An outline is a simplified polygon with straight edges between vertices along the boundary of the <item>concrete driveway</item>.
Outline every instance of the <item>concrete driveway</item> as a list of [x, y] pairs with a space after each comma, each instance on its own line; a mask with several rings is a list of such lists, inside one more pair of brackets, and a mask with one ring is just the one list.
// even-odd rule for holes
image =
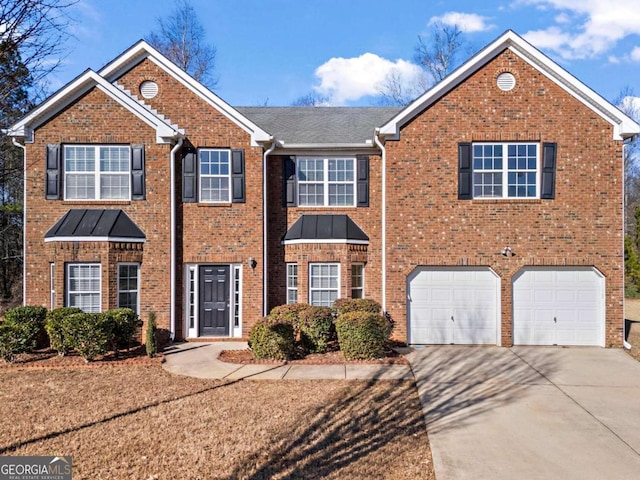
[[522, 347], [507, 348], [441, 346], [417, 350], [408, 356], [416, 378], [425, 416], [438, 480], [471, 479], [631, 479], [640, 478], [640, 364], [621, 350], [596, 348]]

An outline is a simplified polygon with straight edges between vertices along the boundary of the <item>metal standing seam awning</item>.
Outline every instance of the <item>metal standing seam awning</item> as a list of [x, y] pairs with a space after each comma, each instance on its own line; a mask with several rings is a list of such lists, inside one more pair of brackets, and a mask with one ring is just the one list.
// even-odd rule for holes
[[71, 209], [56, 222], [45, 234], [45, 242], [85, 241], [96, 242], [101, 241], [143, 243], [147, 240], [144, 233], [122, 209]]
[[359, 226], [347, 215], [316, 215], [306, 214], [300, 216], [289, 229], [283, 238], [282, 243], [286, 245], [300, 243], [341, 243], [369, 245], [369, 238]]

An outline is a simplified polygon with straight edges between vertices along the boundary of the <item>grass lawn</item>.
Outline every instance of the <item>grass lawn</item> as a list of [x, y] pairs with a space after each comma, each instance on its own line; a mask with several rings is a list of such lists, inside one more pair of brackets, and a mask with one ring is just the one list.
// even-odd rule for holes
[[39, 370], [0, 369], [0, 455], [73, 455], [73, 479], [250, 479], [339, 478], [434, 479], [428, 439], [414, 382], [298, 381], [210, 381], [171, 375], [157, 366], [132, 366], [119, 367]]

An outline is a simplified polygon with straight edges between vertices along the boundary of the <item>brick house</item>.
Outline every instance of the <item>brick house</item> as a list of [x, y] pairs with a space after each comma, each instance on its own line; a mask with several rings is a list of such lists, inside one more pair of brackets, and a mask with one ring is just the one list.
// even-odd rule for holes
[[639, 125], [509, 30], [406, 108], [340, 107], [231, 107], [141, 40], [97, 72], [87, 70], [14, 125], [8, 133], [25, 148], [25, 303], [55, 307], [75, 305], [93, 312], [126, 305], [137, 310], [144, 321], [153, 310], [160, 325], [176, 338], [246, 337], [252, 325], [275, 305], [298, 301], [329, 306], [338, 296], [375, 298], [396, 322], [395, 338], [415, 344], [449, 343], [622, 346], [623, 340], [623, 142], [640, 132]]

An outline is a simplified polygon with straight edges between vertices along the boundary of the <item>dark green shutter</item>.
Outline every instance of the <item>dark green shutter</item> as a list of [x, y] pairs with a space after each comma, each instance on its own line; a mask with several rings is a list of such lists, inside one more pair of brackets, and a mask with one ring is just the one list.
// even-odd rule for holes
[[556, 143], [543, 143], [542, 167], [541, 186], [541, 199], [555, 199], [555, 185], [557, 145]]
[[232, 170], [231, 178], [232, 182], [232, 203], [246, 203], [245, 186], [245, 161], [244, 150], [231, 150]]
[[145, 200], [145, 168], [144, 145], [131, 145], [131, 171], [132, 193], [132, 200]]
[[46, 148], [46, 168], [45, 191], [45, 198], [49, 200], [56, 200], [60, 199], [61, 169], [61, 146], [58, 144], [49, 144]]
[[458, 198], [464, 200], [473, 199], [473, 180], [472, 157], [472, 144], [464, 142], [465, 143], [459, 143], [458, 148]]
[[197, 152], [195, 148], [191, 147], [185, 147], [182, 151], [182, 200], [186, 203], [192, 203], [197, 201]]
[[369, 157], [365, 155], [357, 155], [357, 207], [369, 207]]
[[296, 187], [296, 170], [295, 157], [292, 156], [288, 157], [283, 157], [283, 206], [295, 206], [297, 202]]

